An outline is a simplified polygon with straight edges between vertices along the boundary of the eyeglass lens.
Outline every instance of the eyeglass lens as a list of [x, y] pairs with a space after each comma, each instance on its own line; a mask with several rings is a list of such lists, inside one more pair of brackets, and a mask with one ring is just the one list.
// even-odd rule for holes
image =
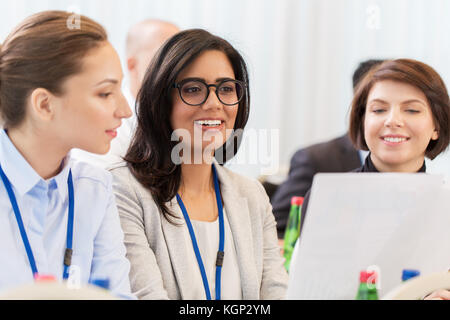
[[[193, 80], [187, 82], [183, 84], [180, 90], [181, 95], [184, 101], [188, 104], [195, 105], [199, 105], [205, 102], [207, 98], [209, 89], [206, 84], [200, 81]], [[227, 105], [233, 105], [238, 103], [242, 97], [244, 91], [240, 83], [232, 80], [221, 82], [217, 89], [216, 93], [221, 102]]]

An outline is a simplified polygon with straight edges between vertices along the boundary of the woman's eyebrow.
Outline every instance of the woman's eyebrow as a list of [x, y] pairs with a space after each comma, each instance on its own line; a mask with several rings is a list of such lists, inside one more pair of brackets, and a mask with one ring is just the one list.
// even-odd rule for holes
[[205, 82], [207, 81], [203, 78], [195, 77], [186, 77], [188, 78], [183, 78], [176, 82], [189, 81], [201, 81]]
[[[190, 80], [193, 81], [195, 80], [200, 81], [207, 82], [205, 78], [195, 77], [188, 77], [181, 80], [182, 81]], [[223, 77], [219, 78], [216, 78], [215, 81], [217, 83], [226, 80], [235, 80], [234, 78], [228, 77]]]
[[378, 98], [374, 99], [373, 99], [368, 102], [368, 104], [373, 103], [380, 103], [386, 105], [390, 104], [386, 101], [382, 99]]
[[105, 79], [97, 83], [95, 86], [98, 86], [104, 83], [108, 83], [117, 84], [119, 81], [117, 79], [113, 79], [107, 78], [109, 79]]
[[235, 79], [228, 77], [224, 77], [220, 78], [216, 78], [216, 82], [220, 82], [226, 80], [235, 80]]
[[414, 103], [419, 103], [425, 106], [427, 105], [421, 100], [417, 99], [411, 99], [407, 100], [401, 103], [404, 105]]

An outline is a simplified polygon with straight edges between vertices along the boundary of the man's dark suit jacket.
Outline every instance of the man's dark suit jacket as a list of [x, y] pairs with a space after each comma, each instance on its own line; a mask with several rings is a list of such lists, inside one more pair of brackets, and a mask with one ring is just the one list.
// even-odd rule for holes
[[300, 150], [295, 153], [291, 159], [289, 174], [287, 180], [279, 186], [272, 198], [273, 211], [277, 224], [278, 238], [283, 238], [288, 219], [290, 207], [290, 201], [293, 196], [304, 196], [311, 187], [314, 175], [320, 172], [347, 172], [355, 169], [361, 166], [361, 160], [358, 152], [353, 146], [347, 134], [338, 138], [322, 143], [316, 144]]

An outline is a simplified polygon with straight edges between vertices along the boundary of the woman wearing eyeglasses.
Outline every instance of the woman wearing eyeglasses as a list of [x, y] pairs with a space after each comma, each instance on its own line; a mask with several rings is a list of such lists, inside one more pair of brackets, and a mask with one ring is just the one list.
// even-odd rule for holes
[[114, 187], [127, 249], [127, 256], [131, 263], [130, 279], [133, 292], [141, 299], [281, 299], [285, 297], [287, 278], [277, 241], [275, 223], [268, 197], [259, 182], [240, 176], [221, 166], [215, 158], [223, 162], [238, 151], [236, 146], [224, 143], [233, 141], [236, 131], [244, 128], [248, 118], [250, 101], [247, 70], [243, 58], [228, 42], [203, 30], [195, 29], [181, 32], [170, 39], [161, 49], [150, 65], [139, 93], [138, 127], [123, 164], [113, 169]]
[[112, 189], [112, 179], [110, 173], [72, 160], [69, 153], [73, 147], [96, 153], [107, 153], [122, 119], [132, 115], [129, 107], [121, 92], [122, 71], [118, 55], [107, 39], [107, 34], [101, 25], [84, 16], [78, 16], [80, 28], [68, 29], [72, 14], [60, 11], [44, 11], [28, 17], [11, 32], [0, 49], [0, 111], [3, 123], [0, 136], [0, 291], [31, 283], [41, 275], [52, 275], [58, 280], [68, 280], [75, 285], [82, 285], [97, 279], [108, 279], [112, 292], [123, 296], [131, 294], [128, 276], [130, 266], [126, 258], [122, 232]]

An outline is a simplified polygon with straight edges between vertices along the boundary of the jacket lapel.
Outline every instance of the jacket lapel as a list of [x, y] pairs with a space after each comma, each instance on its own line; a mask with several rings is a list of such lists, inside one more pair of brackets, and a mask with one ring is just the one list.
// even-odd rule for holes
[[193, 278], [190, 274], [190, 270], [188, 267], [188, 246], [192, 246], [190, 240], [186, 238], [186, 231], [185, 222], [181, 210], [178, 205], [176, 198], [175, 198], [167, 204], [172, 213], [176, 214], [180, 219], [176, 220], [177, 225], [175, 225], [162, 218], [161, 221], [162, 228], [168, 249], [173, 271], [177, 282], [181, 297], [179, 299], [189, 299], [189, 289], [193, 287]]
[[[254, 259], [253, 244], [251, 229], [251, 223], [247, 199], [240, 196], [232, 182], [225, 169], [215, 163], [220, 183], [223, 203], [230, 226], [236, 251], [237, 259], [239, 267], [243, 298], [244, 300], [255, 299], [259, 299], [259, 285], [256, 266]], [[227, 254], [225, 251], [225, 260]]]
[[[259, 299], [259, 284], [256, 266], [254, 259], [253, 244], [251, 229], [251, 223], [248, 206], [246, 198], [240, 196], [227, 173], [226, 170], [216, 163], [214, 163], [218, 174], [223, 203], [233, 237], [240, 273], [240, 277], [242, 289], [243, 299], [248, 300], [254, 300]], [[180, 299], [189, 299], [189, 292], [194, 285], [192, 276], [190, 276], [190, 270], [187, 265], [188, 257], [188, 248], [191, 244], [188, 234], [186, 238], [186, 227], [171, 224], [165, 219], [161, 219], [161, 223], [164, 235], [167, 245], [173, 269], [180, 293]], [[176, 222], [185, 224], [183, 216], [175, 197], [167, 205], [178, 218]], [[222, 279], [223, 284], [227, 279]], [[227, 255], [225, 251], [225, 260]]]

